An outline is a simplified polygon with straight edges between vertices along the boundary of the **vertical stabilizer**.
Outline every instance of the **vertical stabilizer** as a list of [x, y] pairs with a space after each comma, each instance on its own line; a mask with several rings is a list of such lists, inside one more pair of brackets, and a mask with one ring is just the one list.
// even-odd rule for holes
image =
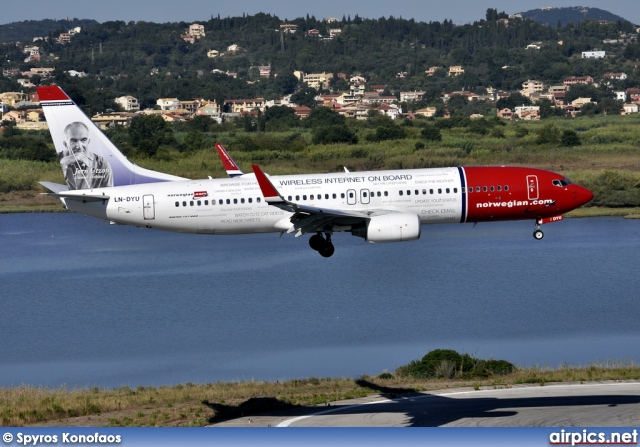
[[184, 178], [142, 168], [130, 162], [106, 136], [101, 132], [59, 86], [46, 86], [37, 88], [40, 100], [60, 162], [67, 185], [70, 190], [96, 188], [168, 181], [184, 180]]

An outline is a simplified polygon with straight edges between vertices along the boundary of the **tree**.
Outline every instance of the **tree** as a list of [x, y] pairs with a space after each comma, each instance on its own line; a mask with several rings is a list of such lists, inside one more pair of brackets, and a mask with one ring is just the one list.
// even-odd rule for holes
[[318, 107], [311, 110], [310, 114], [304, 121], [304, 126], [308, 128], [314, 128], [320, 126], [344, 125], [346, 121], [344, 116], [337, 113], [331, 109], [327, 107]]
[[170, 131], [162, 117], [158, 115], [140, 115], [132, 119], [129, 129], [129, 135], [132, 145], [142, 152], [148, 155], [155, 155], [159, 147], [165, 140], [165, 132]]
[[333, 144], [338, 143], [357, 144], [358, 138], [347, 126], [343, 124], [334, 125], [318, 127], [314, 128], [312, 134], [312, 140], [313, 144]]
[[553, 124], [547, 124], [537, 131], [538, 135], [536, 142], [538, 144], [557, 144], [560, 139], [560, 132], [558, 128]]
[[576, 131], [572, 129], [568, 129], [563, 131], [561, 138], [561, 145], [567, 147], [577, 146], [581, 144], [581, 141]]
[[312, 109], [318, 105], [315, 99], [319, 92], [315, 89], [310, 87], [305, 87], [295, 92], [291, 97], [291, 102], [292, 102], [301, 106], [306, 106], [312, 108]]
[[293, 108], [285, 106], [274, 106], [268, 108], [264, 114], [265, 124], [265, 128], [267, 131], [286, 130], [292, 127], [298, 126], [299, 120], [295, 114], [295, 110]]
[[427, 125], [421, 130], [421, 134], [422, 138], [423, 138], [430, 141], [442, 141], [442, 137], [440, 129], [436, 127], [431, 125]]

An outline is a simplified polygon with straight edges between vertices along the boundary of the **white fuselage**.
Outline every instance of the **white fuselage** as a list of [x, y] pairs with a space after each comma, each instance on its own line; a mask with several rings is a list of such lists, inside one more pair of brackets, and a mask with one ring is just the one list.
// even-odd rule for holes
[[[91, 194], [104, 194], [111, 199], [84, 203], [77, 200], [65, 200], [69, 209], [118, 223], [178, 232], [209, 234], [230, 234], [287, 231], [292, 225], [289, 219], [292, 214], [266, 203], [254, 175], [250, 174], [232, 179], [216, 179], [164, 182], [96, 189]], [[271, 176], [270, 180], [286, 200], [312, 207], [351, 211], [390, 210], [418, 214], [421, 223], [450, 223], [463, 221], [463, 197], [460, 168], [425, 169], [299, 175]]]

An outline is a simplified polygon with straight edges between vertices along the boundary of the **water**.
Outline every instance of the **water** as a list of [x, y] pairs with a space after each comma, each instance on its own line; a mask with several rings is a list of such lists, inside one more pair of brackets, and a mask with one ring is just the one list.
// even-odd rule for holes
[[519, 366], [577, 364], [608, 360], [640, 361], [639, 299], [640, 221], [619, 219], [572, 219], [546, 226], [544, 241], [532, 239], [533, 222], [513, 222], [473, 225], [440, 225], [424, 227], [420, 241], [372, 245], [346, 234], [335, 235], [336, 255], [326, 260], [308, 248], [306, 237], [297, 239], [290, 235], [196, 236], [110, 225], [96, 219], [72, 213], [0, 215], [0, 387], [24, 384], [110, 387], [258, 379], [272, 380], [314, 376], [352, 377], [392, 370], [437, 348], [451, 348], [483, 358], [503, 358]]

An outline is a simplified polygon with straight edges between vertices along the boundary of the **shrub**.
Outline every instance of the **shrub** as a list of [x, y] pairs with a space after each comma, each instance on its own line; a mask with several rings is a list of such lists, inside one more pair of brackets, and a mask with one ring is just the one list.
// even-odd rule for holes
[[424, 127], [421, 131], [421, 136], [425, 139], [431, 141], [442, 141], [442, 137], [440, 129], [434, 126], [430, 125]]
[[313, 144], [324, 144], [322, 145], [340, 143], [357, 144], [359, 138], [345, 125], [332, 125], [330, 126], [320, 127], [313, 129], [312, 136], [312, 140]]
[[561, 138], [561, 145], [566, 147], [577, 146], [581, 144], [581, 141], [576, 131], [571, 129], [566, 129], [568, 130], [563, 131]]

